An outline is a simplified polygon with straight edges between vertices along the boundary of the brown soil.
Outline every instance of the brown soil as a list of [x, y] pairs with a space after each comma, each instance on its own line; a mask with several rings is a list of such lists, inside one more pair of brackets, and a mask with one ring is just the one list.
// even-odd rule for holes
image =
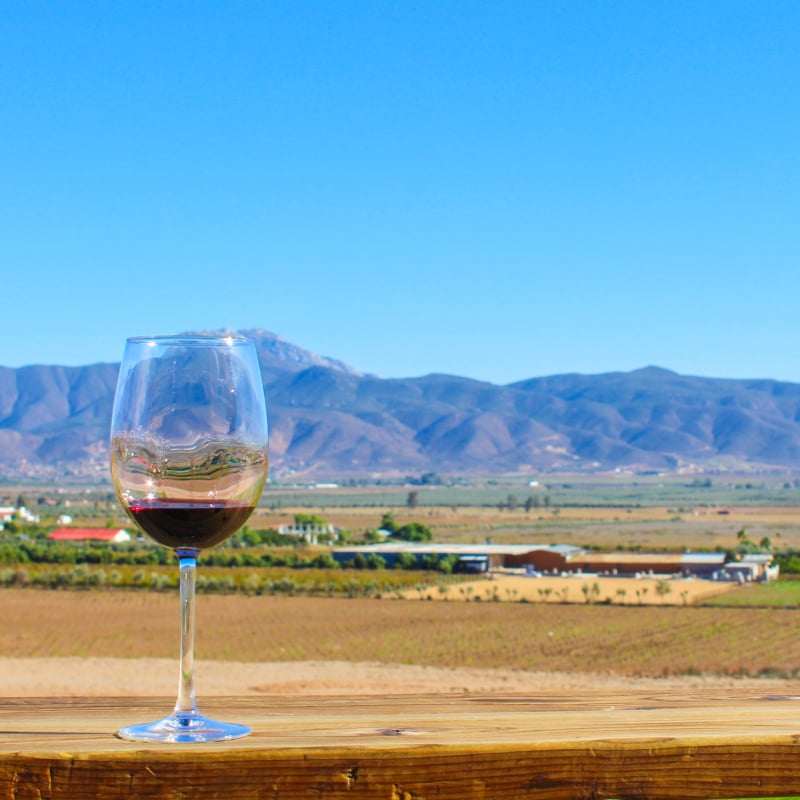
[[[209, 596], [198, 597], [197, 660], [198, 691], [201, 695], [293, 693], [350, 694], [425, 692], [578, 691], [587, 686], [614, 688], [629, 685], [758, 686], [760, 691], [797, 692], [799, 682], [774, 678], [791, 675], [800, 663], [800, 638], [796, 634], [796, 611], [789, 609], [747, 609], [694, 607], [500, 602], [428, 602], [420, 600]], [[177, 686], [178, 602], [174, 592], [4, 590], [0, 591], [4, 613], [0, 618], [0, 694], [6, 696], [63, 695], [174, 695]], [[539, 587], [541, 579], [517, 578]]]
[[[577, 574], [567, 577], [526, 577], [510, 574], [494, 573], [489, 577], [452, 586], [445, 592], [429, 588], [425, 594], [431, 599], [474, 600], [476, 596], [486, 600], [496, 598], [502, 601], [557, 602], [584, 603], [587, 596], [584, 591], [588, 591], [591, 602], [621, 605], [691, 605], [703, 599], [728, 592], [740, 587], [735, 583], [692, 579], [670, 579], [665, 581], [654, 578], [618, 578], [585, 574]], [[411, 598], [420, 596], [418, 591], [407, 591], [404, 596]], [[598, 590], [596, 596], [590, 593], [595, 584]], [[666, 588], [665, 594], [660, 593], [659, 584]]]
[[[518, 693], [551, 691], [555, 694], [585, 693], [595, 690], [622, 691], [635, 688], [659, 690], [684, 688], [739, 691], [743, 693], [794, 693], [799, 689], [796, 681], [708, 677], [639, 678], [583, 673], [534, 672], [499, 669], [446, 668], [357, 662], [278, 662], [246, 663], [207, 661], [197, 663], [196, 672], [198, 695], [201, 707], [203, 697], [223, 696], [316, 695], [382, 695], [448, 693]], [[169, 703], [177, 691], [178, 667], [176, 660], [151, 658], [0, 658], [0, 697], [165, 697]]]

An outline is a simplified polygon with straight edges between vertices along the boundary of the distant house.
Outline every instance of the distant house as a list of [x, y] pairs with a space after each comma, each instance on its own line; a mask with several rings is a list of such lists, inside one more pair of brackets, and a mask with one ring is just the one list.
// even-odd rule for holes
[[39, 517], [33, 514], [24, 506], [17, 507], [9, 506], [2, 506], [0, 509], [0, 523], [4, 523], [9, 522], [15, 519], [25, 522], [30, 522], [34, 523], [39, 521]]
[[336, 539], [338, 535], [334, 526], [327, 524], [303, 524], [288, 526], [284, 525], [280, 526], [278, 530], [279, 534], [294, 537], [306, 541], [307, 543], [315, 545], [319, 543], [320, 536]]
[[127, 542], [131, 540], [131, 536], [129, 532], [124, 529], [77, 528], [58, 528], [48, 535], [49, 539], [57, 541], [92, 541], [90, 540], [118, 543]]

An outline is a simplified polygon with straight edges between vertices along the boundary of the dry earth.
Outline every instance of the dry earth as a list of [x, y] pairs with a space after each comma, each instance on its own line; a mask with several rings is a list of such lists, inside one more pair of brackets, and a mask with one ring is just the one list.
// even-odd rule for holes
[[[511, 574], [492, 573], [490, 577], [458, 584], [442, 592], [435, 588], [428, 588], [424, 594], [431, 599], [473, 600], [477, 597], [490, 600], [495, 594], [501, 600], [527, 600], [531, 602], [585, 602], [584, 587], [590, 590], [596, 584], [600, 594], [591, 598], [594, 603], [610, 602], [617, 605], [691, 605], [700, 600], [739, 588], [736, 583], [691, 579], [669, 579], [664, 584], [669, 590], [667, 594], [659, 595], [658, 584], [664, 582], [654, 578], [618, 578], [577, 573], [567, 577], [544, 576], [540, 577], [527, 577]], [[404, 593], [407, 598], [419, 597], [419, 592], [414, 589]]]
[[[596, 690], [623, 691], [636, 688], [658, 690], [686, 688], [716, 690], [733, 690], [744, 694], [791, 694], [800, 691], [797, 681], [717, 677], [639, 678], [578, 673], [533, 672], [502, 669], [443, 668], [356, 662], [279, 662], [245, 663], [206, 661], [196, 665], [199, 698], [212, 696], [327, 695], [383, 695], [449, 693], [518, 693], [551, 691], [555, 694], [579, 694]], [[177, 664], [175, 660], [154, 658], [0, 658], [0, 697], [174, 697], [177, 689]]]
[[[601, 649], [587, 663], [584, 643], [607, 618], [644, 625], [641, 644], [658, 653], [683, 634], [688, 623], [706, 625], [716, 638], [707, 639], [705, 651], [733, 667], [738, 656], [723, 649], [726, 643], [745, 642], [757, 655], [750, 667], [775, 664], [787, 669], [774, 655], [785, 651], [794, 666], [793, 611], [635, 608], [623, 609], [618, 596], [609, 607], [504, 603], [443, 603], [305, 598], [209, 596], [199, 598], [200, 649], [196, 672], [199, 696], [296, 694], [327, 695], [532, 692], [575, 693], [601, 689], [701, 687], [733, 689], [747, 693], [798, 693], [798, 680], [720, 676], [711, 660], [701, 675], [641, 677], [617, 669], [595, 674], [583, 670], [600, 670]], [[6, 589], [0, 593], [4, 614], [0, 619], [0, 696], [174, 696], [177, 688], [177, 599], [172, 593], [112, 592], [64, 592]], [[541, 633], [551, 661], [577, 665], [565, 672], [500, 665], [510, 654], [492, 649], [507, 641], [514, 655], [521, 624], [529, 632], [521, 642], [531, 642]], [[535, 593], [559, 579], [507, 577], [474, 582], [473, 594], [497, 588], [503, 598], [507, 590]], [[429, 648], [430, 665], [386, 663], [406, 659], [406, 644], [413, 654], [422, 647]], [[614, 639], [612, 666], [630, 649], [630, 637]], [[626, 604], [636, 605], [635, 587], [647, 582], [624, 580]], [[457, 666], [436, 665], [438, 641]], [[581, 578], [564, 578], [575, 600], [581, 597]], [[728, 589], [727, 585], [688, 581], [687, 589]], [[604, 579], [601, 598], [616, 591], [614, 579]], [[291, 645], [299, 638], [316, 646], [304, 653]], [[553, 628], [557, 614], [564, 617], [554, 639], [542, 622]], [[466, 656], [481, 654], [482, 664], [465, 664]], [[680, 601], [679, 581], [667, 599]], [[636, 657], [649, 653], [634, 642]], [[702, 636], [694, 627], [689, 638]], [[647, 600], [656, 599], [652, 586]], [[455, 586], [452, 599], [461, 598]]]

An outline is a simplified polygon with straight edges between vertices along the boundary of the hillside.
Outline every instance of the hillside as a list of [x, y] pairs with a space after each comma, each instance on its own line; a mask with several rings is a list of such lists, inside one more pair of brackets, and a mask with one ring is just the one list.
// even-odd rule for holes
[[[337, 360], [316, 355], [260, 329], [244, 332], [257, 341], [269, 405], [273, 475], [338, 475], [446, 473], [483, 474], [523, 471], [610, 469], [618, 467], [668, 470], [691, 464], [720, 468], [743, 465], [800, 468], [800, 385], [768, 380], [731, 380], [684, 376], [657, 367], [597, 375], [568, 374], [537, 378], [502, 386], [456, 376], [434, 375], [404, 379], [385, 379], [365, 374]], [[117, 365], [95, 364], [82, 367], [28, 366], [16, 369], [0, 367], [0, 476], [106, 475], [107, 471], [107, 439]]]

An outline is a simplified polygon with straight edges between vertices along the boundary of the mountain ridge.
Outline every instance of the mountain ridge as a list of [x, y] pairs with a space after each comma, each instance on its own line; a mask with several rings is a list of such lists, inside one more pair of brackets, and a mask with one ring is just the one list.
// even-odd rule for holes
[[[592, 374], [568, 373], [532, 378], [505, 385], [439, 373], [413, 378], [383, 378], [362, 372], [340, 360], [315, 354], [266, 330], [240, 331], [256, 342], [268, 400], [271, 433], [270, 442], [273, 476], [399, 475], [432, 472], [463, 474], [624, 469], [649, 470], [752, 468], [800, 468], [800, 385], [771, 379], [734, 379], [687, 376], [653, 364], [632, 371]], [[107, 477], [108, 431], [118, 364], [98, 363], [81, 367], [34, 365], [16, 368], [0, 367], [0, 477], [50, 478], [65, 475]]]

